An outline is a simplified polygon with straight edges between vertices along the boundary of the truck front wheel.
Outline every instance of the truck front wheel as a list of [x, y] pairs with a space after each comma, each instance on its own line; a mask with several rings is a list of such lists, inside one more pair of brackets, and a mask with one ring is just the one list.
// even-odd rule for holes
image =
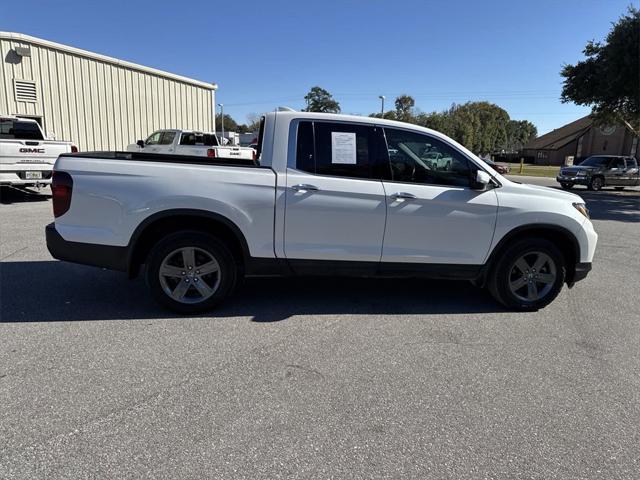
[[560, 251], [554, 244], [543, 238], [531, 238], [517, 241], [501, 253], [492, 271], [488, 285], [490, 291], [496, 299], [507, 307], [519, 310], [537, 310], [544, 307], [553, 301], [560, 291], [565, 280], [566, 274], [566, 266], [564, 257]]
[[215, 237], [207, 234], [195, 231], [185, 231], [172, 234], [159, 241], [152, 249], [148, 258], [146, 272], [146, 280], [153, 296], [160, 304], [174, 311], [184, 314], [202, 312], [212, 309], [232, 292], [238, 277], [238, 271], [233, 256], [225, 244]]

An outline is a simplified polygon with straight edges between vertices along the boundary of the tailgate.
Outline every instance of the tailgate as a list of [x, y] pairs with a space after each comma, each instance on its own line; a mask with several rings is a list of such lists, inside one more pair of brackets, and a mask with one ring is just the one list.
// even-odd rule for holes
[[249, 160], [253, 160], [254, 150], [250, 148], [238, 147], [221, 146], [219, 147], [214, 147], [216, 150], [216, 156], [220, 158], [233, 158]]
[[18, 164], [22, 163], [26, 164], [41, 163], [53, 164], [60, 154], [71, 152], [70, 144], [66, 142], [60, 142], [41, 140], [32, 140], [4, 139], [0, 141], [0, 164]]

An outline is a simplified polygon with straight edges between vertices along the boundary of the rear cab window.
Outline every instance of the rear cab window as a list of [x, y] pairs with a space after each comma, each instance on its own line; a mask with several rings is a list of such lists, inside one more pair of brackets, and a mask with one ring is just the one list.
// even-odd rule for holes
[[5, 139], [41, 140], [44, 140], [41, 130], [36, 122], [30, 122], [12, 119], [2, 118], [4, 119], [0, 119], [0, 138]]
[[216, 135], [211, 134], [207, 134], [192, 132], [182, 132], [180, 140], [180, 145], [193, 146], [219, 146]]
[[319, 175], [369, 179], [378, 177], [374, 174], [376, 159], [376, 128], [372, 126], [338, 122], [308, 121], [302, 121], [298, 123], [296, 149], [296, 169]]

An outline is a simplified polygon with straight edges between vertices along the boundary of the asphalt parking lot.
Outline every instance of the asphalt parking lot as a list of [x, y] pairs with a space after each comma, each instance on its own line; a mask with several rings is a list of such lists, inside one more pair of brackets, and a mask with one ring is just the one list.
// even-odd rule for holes
[[[44, 226], [52, 220], [50, 199], [3, 191], [1, 200], [0, 277], [0, 479], [9, 478], [506, 478], [633, 479], [640, 473], [640, 299], [640, 191], [575, 191], [586, 199], [600, 238], [592, 273], [571, 290], [565, 288], [553, 304], [537, 313], [506, 312], [486, 293], [466, 283], [413, 280], [297, 279], [248, 280], [237, 297], [209, 316], [183, 319], [160, 310], [147, 295], [142, 280], [127, 281], [123, 274], [54, 261], [45, 249]], [[549, 179], [524, 179], [545, 184]]]

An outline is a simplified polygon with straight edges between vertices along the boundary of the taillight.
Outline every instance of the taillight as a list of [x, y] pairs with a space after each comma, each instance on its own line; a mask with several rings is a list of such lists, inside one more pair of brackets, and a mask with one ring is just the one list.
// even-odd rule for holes
[[252, 150], [252, 160], [255, 162], [257, 159], [257, 152], [256, 150]]
[[71, 153], [77, 153], [78, 151], [78, 147], [74, 145], [71, 145]]
[[52, 193], [53, 209], [54, 217], [60, 217], [69, 210], [72, 196], [73, 182], [72, 178], [67, 172], [55, 171], [53, 173], [51, 187]]
[[212, 148], [209, 148], [207, 151], [207, 157], [215, 158], [216, 156], [216, 150]]

